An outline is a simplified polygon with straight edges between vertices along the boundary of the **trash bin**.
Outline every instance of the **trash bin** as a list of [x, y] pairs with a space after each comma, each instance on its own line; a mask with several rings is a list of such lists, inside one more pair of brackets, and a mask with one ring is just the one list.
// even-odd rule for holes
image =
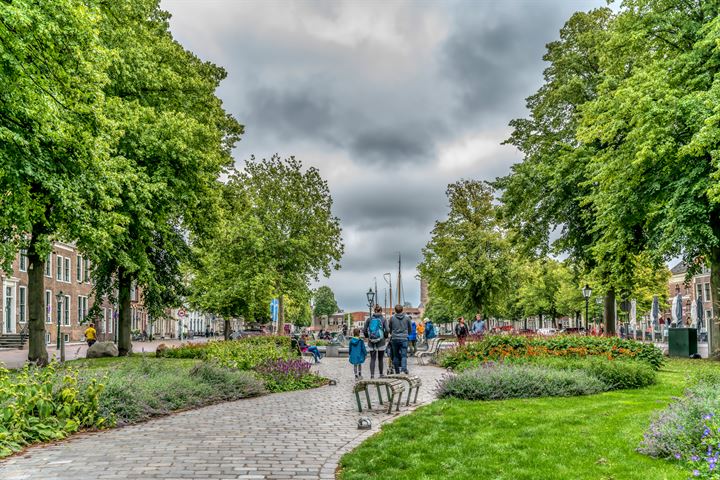
[[697, 353], [698, 349], [697, 340], [697, 328], [669, 328], [668, 348], [669, 357], [679, 357], [686, 358]]

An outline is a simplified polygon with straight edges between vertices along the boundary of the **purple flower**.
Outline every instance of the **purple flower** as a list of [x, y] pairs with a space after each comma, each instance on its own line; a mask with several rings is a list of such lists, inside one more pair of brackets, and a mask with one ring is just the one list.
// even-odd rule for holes
[[681, 457], [680, 453], [675, 453], [674, 455], [675, 459], [680, 460], [681, 458]]
[[700, 475], [700, 471], [696, 469], [694, 470], [693, 471], [693, 476], [697, 477], [698, 476]]
[[[691, 461], [696, 462], [699, 460], [699, 457], [695, 455], [694, 455], [691, 457]], [[679, 454], [678, 457], [676, 458], [679, 458]]]

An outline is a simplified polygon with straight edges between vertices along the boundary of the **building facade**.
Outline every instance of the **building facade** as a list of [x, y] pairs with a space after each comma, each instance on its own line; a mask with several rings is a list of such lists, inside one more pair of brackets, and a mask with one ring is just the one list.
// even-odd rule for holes
[[[708, 320], [714, 319], [714, 311], [712, 303], [712, 291], [710, 283], [710, 269], [705, 267], [698, 274], [694, 276], [686, 283], [686, 276], [688, 269], [687, 265], [683, 261], [671, 268], [671, 276], [668, 286], [669, 299], [672, 300], [679, 292], [682, 296], [683, 305], [682, 306], [684, 321], [689, 324], [691, 307], [693, 302], [699, 299], [702, 303], [705, 323], [707, 325]], [[670, 310], [664, 312], [665, 319], [670, 318]]]
[[[94, 303], [92, 292], [93, 287], [90, 275], [90, 263], [72, 244], [56, 242], [46, 261], [44, 284], [45, 337], [48, 344], [56, 343], [58, 328], [66, 343], [83, 342], [84, 332], [90, 320], [88, 314]], [[13, 263], [13, 273], [0, 272], [0, 282], [2, 286], [0, 320], [1, 324], [0, 335], [7, 335], [27, 333], [29, 313], [28, 296], [28, 272], [29, 263], [25, 251], [21, 251]], [[114, 340], [117, 332], [118, 309], [108, 302], [102, 305], [100, 317], [95, 321], [99, 340]], [[148, 317], [143, 305], [140, 290], [135, 286], [131, 291], [131, 315], [132, 329], [139, 332], [147, 329]]]

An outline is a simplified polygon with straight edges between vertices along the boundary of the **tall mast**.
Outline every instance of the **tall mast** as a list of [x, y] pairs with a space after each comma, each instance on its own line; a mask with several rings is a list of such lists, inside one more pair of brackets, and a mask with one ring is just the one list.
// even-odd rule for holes
[[402, 253], [398, 252], [398, 273], [397, 294], [397, 300], [398, 298], [397, 304], [402, 306], [401, 299], [401, 254]]

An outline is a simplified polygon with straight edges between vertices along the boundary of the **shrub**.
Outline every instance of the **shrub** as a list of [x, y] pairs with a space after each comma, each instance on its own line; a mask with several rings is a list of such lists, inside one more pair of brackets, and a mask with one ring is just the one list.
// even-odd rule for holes
[[296, 359], [288, 360], [280, 359], [278, 360], [270, 360], [257, 367], [256, 370], [265, 381], [266, 388], [272, 392], [277, 392], [298, 390], [317, 387], [325, 384], [328, 380], [310, 371], [311, 364], [301, 359]]
[[613, 360], [603, 357], [588, 357], [578, 358], [556, 357], [532, 357], [517, 359], [507, 359], [507, 362], [516, 363], [525, 363], [563, 370], [581, 370], [600, 380], [606, 385], [608, 390], [641, 388], [657, 383], [657, 374], [647, 363], [620, 359]]
[[638, 449], [642, 453], [655, 457], [666, 458], [690, 459], [694, 456], [703, 455], [707, 453], [706, 449], [703, 445], [703, 437], [706, 427], [706, 417], [716, 418], [720, 413], [720, 384], [712, 382], [702, 382], [692, 387], [687, 389], [683, 397], [677, 398], [666, 408], [655, 415]]
[[562, 370], [527, 364], [522, 365], [510, 365], [487, 363], [480, 367], [466, 371], [457, 375], [448, 375], [438, 382], [438, 393], [441, 398], [450, 397], [471, 400], [496, 400], [512, 398], [525, 398], [549, 396], [572, 396], [594, 394], [606, 390], [607, 386], [603, 382], [583, 371], [577, 370]]
[[224, 400], [232, 400], [260, 395], [266, 392], [263, 382], [255, 374], [226, 368], [212, 362], [179, 362], [175, 360], [160, 360], [148, 361], [142, 358], [141, 361], [125, 362], [106, 371], [106, 387], [99, 399], [100, 410], [104, 415], [115, 418], [118, 424], [127, 424], [166, 414], [174, 410], [196, 407]]
[[41, 368], [27, 366], [15, 373], [0, 368], [0, 457], [9, 455], [32, 443], [60, 439], [81, 429], [92, 428], [102, 428], [113, 423], [99, 412], [99, 398], [103, 391], [103, 384], [97, 379], [80, 384], [78, 371], [74, 369], [59, 370], [56, 364], [52, 363], [49, 367]]
[[267, 360], [289, 359], [297, 356], [297, 352], [291, 349], [291, 341], [289, 337], [281, 336], [253, 336], [235, 340], [200, 343], [187, 343], [175, 348], [159, 351], [158, 356], [169, 358], [184, 358], [214, 360], [222, 366], [244, 370], [249, 370], [253, 369]]
[[612, 359], [620, 358], [648, 363], [653, 369], [659, 369], [663, 362], [662, 351], [653, 345], [615, 337], [604, 337], [561, 335], [549, 337], [536, 337], [513, 335], [486, 335], [483, 339], [442, 353], [439, 357], [439, 363], [444, 367], [456, 368], [465, 363], [475, 361], [500, 360], [508, 358], [543, 357], [563, 357], [580, 358], [592, 356], [600, 356]]

